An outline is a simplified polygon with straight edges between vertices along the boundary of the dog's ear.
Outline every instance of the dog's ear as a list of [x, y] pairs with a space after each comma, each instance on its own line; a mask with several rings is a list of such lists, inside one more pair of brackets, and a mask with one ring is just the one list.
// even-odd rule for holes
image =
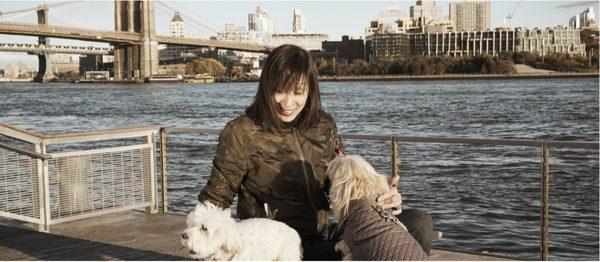
[[238, 235], [237, 234], [236, 230], [234, 230], [235, 226], [228, 226], [230, 227], [226, 227], [225, 238], [222, 248], [224, 250], [228, 253], [234, 254], [236, 253], [240, 253], [242, 250], [242, 245]]

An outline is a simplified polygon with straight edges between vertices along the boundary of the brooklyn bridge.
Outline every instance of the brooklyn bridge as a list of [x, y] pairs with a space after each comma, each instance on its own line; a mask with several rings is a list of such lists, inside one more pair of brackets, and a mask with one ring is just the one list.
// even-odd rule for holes
[[[46, 83], [51, 67], [49, 55], [53, 53], [104, 54], [112, 53], [114, 57], [114, 79], [147, 79], [158, 73], [158, 44], [180, 45], [262, 53], [267, 53], [271, 50], [265, 46], [235, 42], [186, 37], [174, 37], [157, 35], [155, 21], [155, 3], [164, 4], [160, 1], [144, 0], [114, 0], [114, 30], [101, 30], [72, 26], [53, 25], [49, 23], [48, 16], [51, 9], [64, 5], [75, 3], [77, 1], [66, 1], [17, 10], [0, 12], [0, 16], [13, 15], [20, 16], [37, 13], [37, 24], [0, 20], [0, 34], [6, 34], [38, 37], [38, 44], [22, 44], [0, 43], [0, 51], [25, 52], [37, 55], [39, 63], [38, 74], [33, 80]], [[70, 46], [52, 46], [48, 38], [57, 38], [78, 40], [94, 42], [109, 43], [113, 48], [76, 47]]]

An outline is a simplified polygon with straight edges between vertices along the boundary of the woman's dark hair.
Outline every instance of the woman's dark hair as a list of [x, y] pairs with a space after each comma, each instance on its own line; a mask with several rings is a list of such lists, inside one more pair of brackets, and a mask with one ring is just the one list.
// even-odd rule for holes
[[274, 94], [280, 92], [287, 93], [293, 91], [298, 87], [298, 83], [303, 80], [307, 82], [308, 90], [308, 97], [305, 105], [298, 117], [298, 129], [305, 130], [318, 123], [320, 116], [321, 104], [318, 83], [318, 73], [310, 55], [306, 50], [294, 45], [283, 45], [274, 49], [268, 56], [263, 67], [257, 92], [251, 105], [246, 109], [246, 113], [255, 121], [260, 124], [263, 128], [275, 131], [280, 131], [283, 123], [278, 116], [278, 106], [274, 98]]

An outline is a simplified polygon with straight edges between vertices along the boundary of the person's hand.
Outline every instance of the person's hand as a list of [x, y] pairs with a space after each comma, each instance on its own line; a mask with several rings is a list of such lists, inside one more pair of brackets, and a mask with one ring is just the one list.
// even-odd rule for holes
[[390, 187], [396, 188], [398, 182], [399, 182], [400, 177], [401, 176], [397, 175], [393, 177], [388, 180], [388, 185], [389, 183]]
[[399, 180], [399, 176], [395, 176], [388, 181], [390, 185], [390, 190], [380, 195], [375, 199], [378, 205], [385, 209], [391, 209], [393, 214], [396, 215], [400, 214], [402, 211], [401, 207], [402, 199], [400, 194], [396, 187], [396, 185]]

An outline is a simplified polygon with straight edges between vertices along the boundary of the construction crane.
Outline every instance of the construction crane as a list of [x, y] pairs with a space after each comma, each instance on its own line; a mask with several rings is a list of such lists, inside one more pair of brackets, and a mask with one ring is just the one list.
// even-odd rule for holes
[[504, 27], [507, 28], [511, 28], [512, 26], [512, 20], [514, 17], [514, 15], [519, 6], [521, 2], [521, 0], [518, 0], [517, 4], [512, 12], [507, 15], [504, 20]]

